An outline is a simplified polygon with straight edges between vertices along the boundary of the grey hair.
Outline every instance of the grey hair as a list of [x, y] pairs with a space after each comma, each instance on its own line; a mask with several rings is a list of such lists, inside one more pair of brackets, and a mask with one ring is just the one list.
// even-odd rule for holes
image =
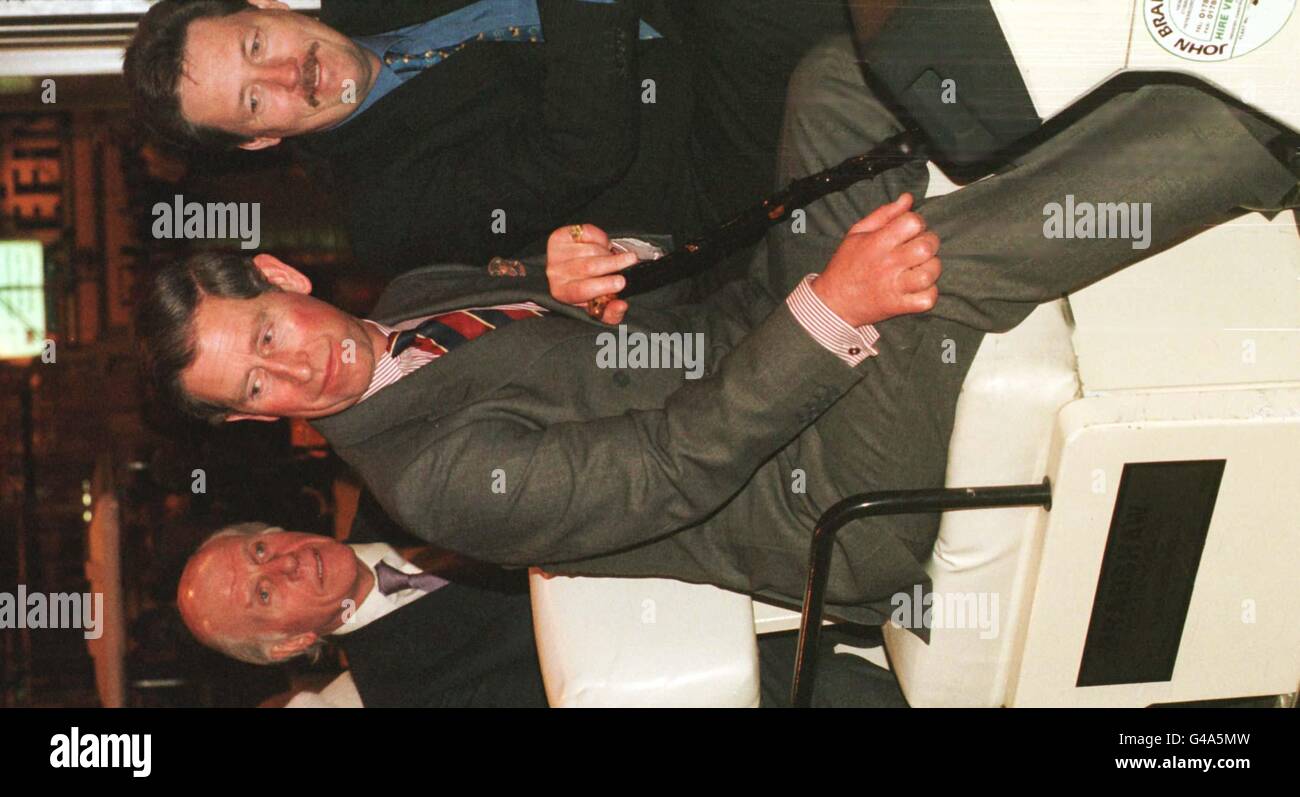
[[[302, 655], [308, 656], [310, 661], [315, 662], [319, 657], [324, 647], [324, 640], [319, 638], [311, 646], [292, 656], [281, 658], [274, 657], [270, 650], [273, 644], [288, 638], [289, 634], [276, 633], [248, 638], [240, 638], [217, 635], [200, 641], [226, 655], [246, 663], [261, 665], [274, 665]], [[223, 527], [209, 536], [200, 544], [192, 558], [217, 539], [232, 536], [250, 536], [283, 531], [281, 527], [254, 521], [233, 524]]]

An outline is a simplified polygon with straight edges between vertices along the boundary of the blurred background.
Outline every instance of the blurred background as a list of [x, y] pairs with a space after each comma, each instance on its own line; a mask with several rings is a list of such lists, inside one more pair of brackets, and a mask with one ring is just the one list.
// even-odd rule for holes
[[[186, 201], [261, 202], [261, 248], [303, 268], [323, 298], [364, 313], [383, 285], [350, 275], [351, 256], [327, 177], [284, 147], [206, 160], [197, 171], [180, 156], [148, 146], [132, 127], [120, 72], [121, 54], [148, 2], [141, 0], [10, 0], [0, 4], [0, 448], [0, 592], [104, 593], [105, 625], [101, 638], [87, 641], [81, 629], [0, 628], [0, 706], [162, 706], [274, 704], [276, 695], [329, 680], [341, 665], [333, 652], [317, 663], [271, 669], [237, 663], [201, 647], [186, 632], [175, 609], [175, 587], [185, 558], [207, 534], [226, 523], [257, 519], [304, 531], [346, 536], [358, 491], [315, 433], [303, 424], [230, 424], [218, 429], [185, 422], [150, 404], [136, 365], [130, 327], [138, 288], [153, 270], [197, 247], [238, 250], [238, 241], [153, 241], [151, 207], [181, 194]], [[320, 3], [300, 0], [289, 5], [309, 12]]]

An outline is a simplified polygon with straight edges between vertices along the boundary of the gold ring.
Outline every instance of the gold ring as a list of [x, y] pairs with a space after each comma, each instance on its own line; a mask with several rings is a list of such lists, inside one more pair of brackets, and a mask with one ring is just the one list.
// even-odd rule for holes
[[569, 231], [572, 238], [575, 242], [581, 242], [583, 237], [584, 229], [584, 224], [575, 224], [570, 227]]
[[604, 295], [592, 299], [587, 302], [586, 307], [587, 314], [593, 319], [600, 320], [606, 307], [615, 297], [612, 295]]

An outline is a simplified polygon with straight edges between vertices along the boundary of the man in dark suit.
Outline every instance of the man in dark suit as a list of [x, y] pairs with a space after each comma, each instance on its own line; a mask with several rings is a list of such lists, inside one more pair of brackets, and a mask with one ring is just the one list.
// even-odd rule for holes
[[[178, 606], [188, 627], [203, 643], [249, 663], [273, 664], [314, 650], [329, 636], [341, 646], [364, 706], [485, 707], [546, 707], [546, 701], [536, 654], [525, 575], [483, 567], [466, 567], [454, 557], [441, 556], [431, 561], [420, 551], [399, 552], [359, 524], [347, 546], [327, 537], [286, 531], [261, 524], [239, 524], [212, 535], [189, 560], [178, 587]], [[390, 572], [440, 574], [448, 578], [390, 585], [391, 576], [380, 576], [385, 567]]]
[[141, 115], [161, 136], [182, 144], [265, 148], [290, 137], [331, 165], [348, 205], [351, 239], [361, 267], [392, 273], [431, 261], [485, 263], [491, 256], [511, 254], [574, 217], [604, 226], [687, 236], [728, 217], [770, 189], [786, 81], [800, 56], [821, 37], [848, 28], [842, 3], [735, 0], [411, 0], [375, 4], [324, 0], [319, 23], [272, 0], [202, 0], [189, 4], [165, 0], [146, 15], [124, 61], [127, 81]]

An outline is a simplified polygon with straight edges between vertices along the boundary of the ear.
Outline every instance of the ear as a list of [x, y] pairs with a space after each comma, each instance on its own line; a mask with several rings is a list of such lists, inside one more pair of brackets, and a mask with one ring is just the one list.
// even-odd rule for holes
[[271, 255], [265, 253], [254, 256], [253, 263], [268, 281], [282, 290], [302, 294], [311, 294], [312, 286], [310, 280], [304, 275], [288, 264]]
[[313, 645], [319, 639], [314, 632], [305, 632], [273, 643], [269, 650], [270, 657], [278, 662], [286, 660], [302, 653]]
[[274, 416], [257, 415], [236, 413], [225, 415], [225, 422], [246, 421], [272, 422], [281, 420], [281, 418]]
[[282, 137], [275, 137], [259, 136], [249, 141], [238, 144], [238, 147], [247, 151], [256, 151], [272, 147], [278, 145], [282, 141]]
[[267, 10], [289, 10], [289, 6], [280, 0], [247, 0], [250, 4], [260, 9]]

